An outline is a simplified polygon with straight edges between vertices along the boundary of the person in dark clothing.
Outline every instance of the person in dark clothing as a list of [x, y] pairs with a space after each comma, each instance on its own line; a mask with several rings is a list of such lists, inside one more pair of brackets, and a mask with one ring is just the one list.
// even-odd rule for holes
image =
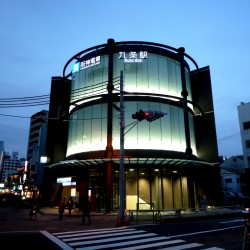
[[59, 203], [59, 212], [58, 210], [59, 214], [59, 220], [62, 220], [64, 212], [65, 207], [65, 203], [64, 200], [61, 200]]
[[92, 226], [91, 215], [90, 217], [91, 204], [89, 200], [88, 200], [83, 209], [82, 225], [85, 225], [85, 218], [87, 218], [89, 226]]
[[71, 195], [67, 203], [68, 211], [69, 211], [68, 216], [71, 217], [71, 210], [72, 210], [74, 206], [74, 202], [72, 197]]

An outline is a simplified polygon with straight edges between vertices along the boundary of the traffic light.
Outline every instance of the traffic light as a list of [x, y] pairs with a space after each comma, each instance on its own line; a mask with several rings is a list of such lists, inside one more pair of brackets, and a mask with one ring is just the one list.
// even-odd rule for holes
[[145, 119], [149, 122], [153, 121], [162, 117], [167, 114], [167, 113], [155, 110], [144, 110], [140, 109], [138, 113], [137, 111], [134, 115], [133, 113], [132, 118], [134, 119], [138, 119], [136, 120], [141, 121]]
[[143, 111], [141, 108], [138, 113], [137, 111], [135, 114], [132, 114], [132, 118], [135, 119], [139, 120], [140, 121], [141, 121], [147, 118], [148, 116], [149, 118], [149, 112], [147, 111]]
[[155, 110], [153, 110], [148, 113], [151, 114], [147, 117], [147, 121], [148, 121], [150, 122], [160, 118], [167, 114], [167, 113]]

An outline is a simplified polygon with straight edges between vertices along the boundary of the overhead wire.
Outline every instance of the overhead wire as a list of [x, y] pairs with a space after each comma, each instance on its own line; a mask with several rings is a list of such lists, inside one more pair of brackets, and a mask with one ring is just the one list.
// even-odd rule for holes
[[[40, 95], [28, 97], [24, 97], [4, 98], [0, 98], [0, 109], [3, 108], [21, 108], [35, 106], [41, 106], [48, 105], [50, 102], [50, 95], [48, 94], [46, 95]], [[107, 90], [104, 88], [108, 85], [102, 85], [104, 84], [108, 82], [109, 81], [105, 81], [93, 85], [91, 86], [87, 86], [72, 90], [71, 93], [71, 97], [82, 95], [87, 95], [92, 93], [92, 94], [97, 92], [101, 93], [105, 93]], [[31, 117], [17, 115], [13, 115], [3, 114], [0, 113], [0, 116], [10, 117], [21, 118], [29, 118]], [[115, 87], [114, 89], [118, 91], [119, 89], [119, 77], [114, 77], [113, 82]], [[220, 143], [225, 140], [227, 140], [236, 135], [240, 133], [238, 132], [236, 133], [235, 133], [220, 139], [216, 142]], [[136, 124], [137, 126], [137, 122], [133, 123], [125, 127], [127, 127], [133, 125], [126, 133], [130, 131]], [[97, 119], [99, 118], [94, 118]]]
[[[44, 106], [49, 104], [50, 102], [50, 95], [48, 94], [46, 95], [40, 95], [28, 97], [28, 96], [24, 97], [4, 98], [0, 98], [0, 109], [7, 108], [22, 108], [36, 106]], [[97, 93], [102, 94], [106, 93], [107, 91], [106, 87], [107, 87], [106, 83], [109, 81], [105, 81], [103, 82], [97, 83], [91, 86], [87, 86], [72, 90], [71, 93], [71, 98], [72, 98], [83, 95], [84, 96], [88, 96], [92, 94], [92, 95]], [[0, 116], [12, 117], [23, 118], [30, 118], [30, 117], [15, 115], [0, 114]], [[119, 77], [115, 77], [114, 79], [113, 77], [113, 83], [116, 88], [119, 83]]]

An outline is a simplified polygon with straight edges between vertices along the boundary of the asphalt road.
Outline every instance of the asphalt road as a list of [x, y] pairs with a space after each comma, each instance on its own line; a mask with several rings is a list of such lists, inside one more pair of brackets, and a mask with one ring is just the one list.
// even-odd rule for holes
[[[56, 209], [52, 209], [50, 213], [43, 214], [37, 213], [37, 218], [34, 222], [29, 216], [29, 209], [17, 209], [10, 207], [6, 208], [0, 208], [0, 240], [1, 244], [6, 245], [8, 250], [21, 248], [36, 250], [42, 249], [55, 250], [62, 249], [39, 231], [46, 231], [51, 234], [61, 232], [69, 233], [73, 231], [90, 231], [110, 228], [115, 228], [117, 216], [115, 215], [97, 215], [92, 217], [93, 226], [92, 227], [81, 225], [81, 214], [75, 214], [71, 217], [67, 217], [67, 211], [64, 215], [62, 220], [59, 220], [59, 215]], [[242, 241], [243, 237], [244, 225], [243, 219], [238, 217], [234, 218], [200, 221], [180, 222], [158, 225], [134, 225], [137, 230], [143, 230], [167, 237], [177, 235], [186, 241], [191, 243], [195, 242], [201, 244], [205, 244], [209, 246], [216, 246], [224, 249], [241, 250]], [[200, 231], [209, 231], [209, 232], [196, 234]], [[227, 230], [220, 230], [223, 228], [230, 228]], [[222, 221], [227, 221], [227, 225], [226, 223]]]

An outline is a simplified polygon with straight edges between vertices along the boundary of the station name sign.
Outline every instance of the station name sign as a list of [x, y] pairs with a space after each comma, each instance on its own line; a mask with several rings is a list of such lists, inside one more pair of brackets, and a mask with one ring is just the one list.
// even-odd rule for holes
[[[146, 51], [134, 52], [136, 51], [126, 52], [121, 51], [120, 53], [119, 51], [119, 59], [125, 60], [124, 61], [124, 63], [142, 63], [144, 59], [148, 59], [148, 52]], [[97, 56], [95, 57], [90, 58], [92, 59], [83, 60], [85, 61], [75, 63], [73, 66], [72, 73], [75, 73], [87, 68], [98, 65], [101, 63], [101, 56]]]
[[123, 51], [119, 52], [119, 59], [123, 59], [125, 63], [142, 63], [144, 59], [147, 59], [148, 57], [148, 52], [146, 51], [134, 52], [136, 51], [126, 52], [121, 52]]

